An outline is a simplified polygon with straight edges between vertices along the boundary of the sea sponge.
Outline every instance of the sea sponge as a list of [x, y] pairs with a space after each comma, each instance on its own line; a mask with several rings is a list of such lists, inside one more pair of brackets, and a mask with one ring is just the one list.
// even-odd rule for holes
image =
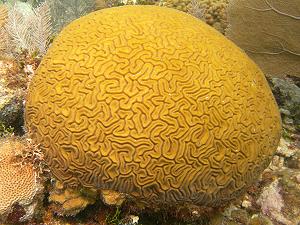
[[36, 198], [37, 194], [41, 193], [42, 187], [38, 179], [38, 174], [35, 170], [33, 164], [28, 163], [23, 165], [17, 156], [22, 155], [24, 150], [26, 146], [25, 142], [16, 138], [9, 138], [0, 140], [0, 215], [2, 220], [5, 220], [6, 216], [13, 210], [13, 206], [18, 203], [25, 210], [25, 214], [20, 220], [22, 221], [31, 217], [34, 212], [34, 209], [37, 205], [38, 201]]
[[30, 85], [26, 102], [26, 125], [36, 143], [40, 143], [47, 162], [54, 176], [64, 184], [74, 187], [79, 186], [113, 190], [126, 194], [147, 205], [156, 204], [174, 204], [185, 202], [201, 205], [218, 206], [238, 197], [259, 175], [269, 163], [272, 155], [279, 141], [281, 127], [278, 109], [264, 75], [254, 63], [237, 47], [218, 32], [193, 16], [167, 7], [147, 6], [124, 6], [101, 10], [90, 14], [69, 24], [58, 36], [42, 61]]

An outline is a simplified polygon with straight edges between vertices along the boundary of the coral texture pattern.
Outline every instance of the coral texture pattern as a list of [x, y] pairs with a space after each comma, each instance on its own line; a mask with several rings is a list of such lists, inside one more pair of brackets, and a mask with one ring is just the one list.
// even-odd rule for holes
[[0, 139], [0, 220], [2, 215], [7, 215], [12, 209], [13, 205], [17, 203], [21, 206], [28, 206], [31, 204], [39, 189], [39, 183], [37, 180], [37, 173], [35, 172], [32, 164], [21, 165], [20, 160], [17, 160], [16, 157], [21, 154], [23, 149], [25, 149], [25, 145], [22, 141], [15, 139], [8, 138], [7, 140]]
[[92, 13], [73, 22], [64, 29], [56, 39], [43, 60], [30, 86], [26, 106], [26, 122], [34, 140], [40, 143], [53, 174], [64, 184], [114, 190], [128, 194], [142, 202], [171, 204], [183, 202], [211, 206], [216, 206], [239, 196], [259, 175], [268, 164], [279, 140], [281, 127], [278, 109], [264, 76], [257, 66], [236, 46], [212, 28], [190, 15], [168, 8], [153, 6], [125, 6], [102, 10]]

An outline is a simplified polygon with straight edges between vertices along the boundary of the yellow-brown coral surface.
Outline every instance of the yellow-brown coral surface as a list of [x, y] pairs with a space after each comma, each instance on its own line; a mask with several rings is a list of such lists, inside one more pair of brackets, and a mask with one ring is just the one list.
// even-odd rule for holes
[[188, 202], [205, 205], [216, 206], [240, 195], [268, 164], [271, 157], [278, 144], [280, 133], [280, 118], [276, 104], [262, 72], [242, 51], [212, 28], [188, 14], [164, 7], [148, 6], [126, 6], [98, 11], [75, 21], [66, 27], [56, 39], [41, 64], [30, 86], [26, 107], [26, 123], [36, 142], [40, 143], [53, 174], [64, 184], [115, 190], [130, 195], [148, 203], [169, 203]]

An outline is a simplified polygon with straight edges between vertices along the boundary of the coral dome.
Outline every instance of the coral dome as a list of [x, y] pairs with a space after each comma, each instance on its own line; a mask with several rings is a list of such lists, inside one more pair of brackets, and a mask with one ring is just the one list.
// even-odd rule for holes
[[46, 160], [54, 176], [64, 184], [71, 186], [80, 186], [103, 189], [109, 189], [128, 194], [139, 201], [149, 204], [176, 204], [184, 202], [207, 206], [217, 206], [240, 196], [267, 166], [279, 142], [281, 126], [278, 108], [263, 73], [247, 55], [218, 32], [201, 21], [187, 14], [168, 8], [153, 6], [124, 6], [97, 11], [72, 22], [57, 37], [44, 58], [31, 82], [26, 102], [26, 125], [34, 140], [41, 145]]

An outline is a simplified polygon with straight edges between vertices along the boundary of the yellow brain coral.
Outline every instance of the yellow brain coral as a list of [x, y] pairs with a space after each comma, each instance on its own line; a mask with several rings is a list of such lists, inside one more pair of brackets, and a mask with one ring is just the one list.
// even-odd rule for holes
[[267, 165], [278, 143], [280, 135], [280, 118], [276, 104], [262, 72], [241, 50], [215, 30], [192, 16], [169, 8], [153, 6], [125, 6], [97, 11], [75, 21], [66, 27], [56, 39], [41, 64], [30, 85], [26, 106], [26, 123], [35, 141], [40, 143], [53, 174], [63, 183], [72, 186], [80, 185], [87, 187], [115, 190], [129, 195], [147, 203], [168, 203], [190, 202], [195, 204], [215, 206], [237, 197], [253, 182]]

